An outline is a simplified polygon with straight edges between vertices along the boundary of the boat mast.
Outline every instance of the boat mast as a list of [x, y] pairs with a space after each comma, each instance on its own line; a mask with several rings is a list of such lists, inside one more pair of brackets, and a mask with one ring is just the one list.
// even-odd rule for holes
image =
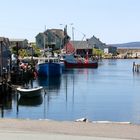
[[[72, 27], [72, 36], [73, 48], [74, 46], [74, 27]], [[75, 49], [75, 55], [76, 53], [76, 47]]]
[[45, 52], [46, 44], [45, 37], [46, 25], [45, 25], [44, 38], [44, 58], [45, 56]]

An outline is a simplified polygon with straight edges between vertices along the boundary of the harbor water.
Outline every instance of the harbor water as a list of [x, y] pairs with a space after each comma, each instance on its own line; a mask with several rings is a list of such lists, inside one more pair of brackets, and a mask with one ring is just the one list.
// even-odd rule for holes
[[129, 122], [137, 124], [140, 124], [140, 72], [133, 72], [132, 70], [133, 62], [140, 63], [140, 60], [128, 59], [115, 59], [113, 60], [103, 60], [99, 63], [99, 67], [96, 69], [69, 69], [63, 72], [62, 76], [55, 78], [39, 78], [33, 81], [33, 86], [37, 86], [39, 85], [44, 87], [44, 90], [42, 90], [42, 96], [37, 98], [31, 99], [25, 99], [19, 98], [17, 104], [17, 98], [16, 94], [12, 96], [11, 101], [9, 101], [7, 107], [4, 108], [3, 118], [11, 118], [34, 119], [49, 119], [63, 121], [73, 121], [80, 118], [86, 118], [92, 121], [102, 121]]

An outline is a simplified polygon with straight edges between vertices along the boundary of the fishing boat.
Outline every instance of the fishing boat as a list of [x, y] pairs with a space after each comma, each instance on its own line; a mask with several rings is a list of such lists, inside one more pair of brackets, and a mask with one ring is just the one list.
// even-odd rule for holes
[[41, 95], [41, 91], [43, 88], [41, 85], [40, 87], [28, 88], [23, 87], [19, 87], [17, 88], [17, 92], [19, 92], [21, 97], [27, 97], [31, 98], [32, 97], [36, 97]]
[[76, 51], [73, 45], [69, 40], [65, 45], [63, 49], [65, 53], [63, 55], [64, 60], [65, 68], [97, 68], [98, 66], [98, 61], [94, 60], [91, 60], [88, 55], [88, 51], [86, 52], [85, 57], [85, 59], [83, 56], [83, 59], [80, 55], [76, 55]]
[[49, 76], [60, 76], [62, 73], [62, 67], [60, 63], [57, 59], [51, 58], [51, 60], [50, 58], [48, 62], [48, 60], [40, 63], [38, 65], [38, 69], [37, 67], [38, 71], [38, 75], [41, 76], [46, 76], [44, 77]]
[[79, 56], [75, 56], [72, 54], [69, 54], [65, 55], [65, 61], [64, 59], [65, 67], [66, 68], [97, 68], [98, 66], [98, 62], [95, 60], [90, 60], [90, 59], [86, 57], [87, 58], [83, 58]]

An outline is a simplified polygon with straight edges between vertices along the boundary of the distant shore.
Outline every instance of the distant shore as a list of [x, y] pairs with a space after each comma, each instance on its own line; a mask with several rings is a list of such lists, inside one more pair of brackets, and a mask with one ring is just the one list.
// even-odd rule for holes
[[15, 119], [0, 119], [0, 130], [2, 131], [6, 131], [10, 132], [11, 131], [16, 133], [18, 131], [26, 133], [32, 132], [41, 133], [59, 134], [83, 136], [103, 137], [110, 138], [133, 139], [140, 139], [140, 132], [139, 134], [140, 129], [140, 125], [129, 124], [113, 123], [101, 123], [83, 122], [73, 122], [61, 121], [43, 120], [33, 120]]

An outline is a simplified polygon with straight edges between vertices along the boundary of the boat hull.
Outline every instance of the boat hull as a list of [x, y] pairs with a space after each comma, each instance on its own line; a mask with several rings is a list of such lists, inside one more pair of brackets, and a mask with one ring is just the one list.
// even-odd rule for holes
[[61, 67], [60, 63], [41, 63], [43, 64], [39, 64], [39, 68], [38, 71], [39, 76], [60, 76], [62, 73], [62, 65]]
[[65, 61], [64, 64], [65, 62], [65, 67], [68, 68], [97, 68], [98, 66], [98, 62], [88, 63], [72, 63]]
[[40, 87], [33, 88], [31, 89], [21, 88], [17, 88], [17, 92], [19, 92], [21, 97], [26, 97], [30, 98], [40, 96], [41, 94], [41, 90], [44, 88], [40, 86]]

